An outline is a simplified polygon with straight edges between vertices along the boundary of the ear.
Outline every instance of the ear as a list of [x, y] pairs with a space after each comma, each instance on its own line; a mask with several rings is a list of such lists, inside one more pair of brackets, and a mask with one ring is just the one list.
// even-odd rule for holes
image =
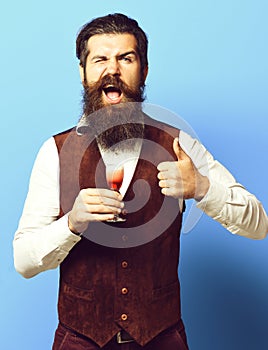
[[148, 73], [148, 64], [143, 70], [143, 82], [145, 83]]
[[79, 68], [80, 78], [83, 85], [84, 85], [85, 78], [84, 73], [84, 67], [80, 64], [79, 63]]

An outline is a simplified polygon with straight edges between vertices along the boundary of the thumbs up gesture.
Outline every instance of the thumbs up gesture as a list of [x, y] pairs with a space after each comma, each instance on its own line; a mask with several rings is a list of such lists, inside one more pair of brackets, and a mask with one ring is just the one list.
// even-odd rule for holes
[[175, 154], [177, 158], [177, 161], [165, 162], [160, 163], [157, 168], [159, 172], [158, 174], [159, 184], [161, 191], [164, 195], [171, 196], [175, 198], [179, 198], [188, 199], [193, 198], [198, 201], [202, 199], [208, 191], [209, 187], [209, 181], [206, 176], [202, 176], [194, 165], [190, 157], [184, 152], [180, 146], [178, 137], [173, 140], [173, 149]]

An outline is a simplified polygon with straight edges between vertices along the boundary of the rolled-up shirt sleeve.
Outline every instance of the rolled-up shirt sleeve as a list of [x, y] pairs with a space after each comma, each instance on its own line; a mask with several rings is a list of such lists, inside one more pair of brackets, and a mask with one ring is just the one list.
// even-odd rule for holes
[[61, 263], [73, 247], [81, 238], [69, 231], [67, 214], [58, 220], [59, 210], [59, 162], [57, 149], [53, 138], [51, 138], [44, 143], [39, 152], [35, 161], [30, 179], [29, 188], [22, 215], [13, 241], [14, 253], [14, 262], [16, 270], [28, 279], [42, 271], [55, 268]]
[[253, 239], [262, 239], [266, 237], [268, 230], [268, 220], [267, 215], [260, 201], [252, 194], [245, 189], [245, 187], [238, 183], [229, 171], [210, 154], [200, 142], [181, 131], [180, 136], [180, 142], [181, 146], [191, 159], [196, 167], [203, 176], [208, 176], [210, 183], [209, 189], [205, 197], [199, 202], [197, 202], [197, 207], [222, 225], [232, 233], [247, 237]]

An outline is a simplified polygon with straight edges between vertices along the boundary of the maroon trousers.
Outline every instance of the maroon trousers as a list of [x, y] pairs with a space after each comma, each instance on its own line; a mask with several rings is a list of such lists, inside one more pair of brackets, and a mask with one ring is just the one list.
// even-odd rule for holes
[[[165, 350], [163, 349], [172, 350], [188, 350], [187, 341], [184, 326], [182, 320], [179, 323], [162, 332], [146, 345], [142, 346], [134, 342], [122, 344], [118, 344], [115, 337], [105, 345], [102, 349], [105, 350]], [[97, 344], [89, 339], [74, 332], [60, 324], [59, 325], [55, 334], [54, 344], [52, 350], [97, 350], [101, 349]]]

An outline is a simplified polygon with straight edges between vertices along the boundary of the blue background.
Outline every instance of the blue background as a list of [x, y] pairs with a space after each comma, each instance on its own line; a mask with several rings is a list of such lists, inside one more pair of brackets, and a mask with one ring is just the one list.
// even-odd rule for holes
[[[24, 203], [31, 169], [39, 147], [48, 137], [73, 125], [78, 119], [81, 109], [81, 88], [75, 55], [75, 40], [78, 29], [91, 18], [113, 12], [123, 12], [137, 19], [149, 36], [150, 47], [149, 52], [150, 70], [147, 82], [147, 101], [165, 107], [182, 116], [190, 124], [204, 144], [235, 176], [242, 183], [263, 202], [264, 207], [268, 209], [267, 171], [268, 127], [267, 117], [268, 59], [267, 43], [268, 31], [267, 16], [268, 6], [266, 0], [184, 1], [99, 1], [11, 1], [1, 5], [0, 23], [1, 63], [1, 176], [0, 309], [0, 348], [7, 350], [41, 350], [50, 349], [57, 320], [56, 310], [58, 271], [49, 271], [29, 280], [24, 279], [13, 270], [12, 241]], [[268, 349], [267, 325], [268, 321], [268, 240], [256, 241], [232, 235], [204, 214], [191, 232], [182, 235], [181, 262], [179, 271], [182, 285], [182, 311], [188, 333], [189, 345], [192, 350], [263, 350]]]

